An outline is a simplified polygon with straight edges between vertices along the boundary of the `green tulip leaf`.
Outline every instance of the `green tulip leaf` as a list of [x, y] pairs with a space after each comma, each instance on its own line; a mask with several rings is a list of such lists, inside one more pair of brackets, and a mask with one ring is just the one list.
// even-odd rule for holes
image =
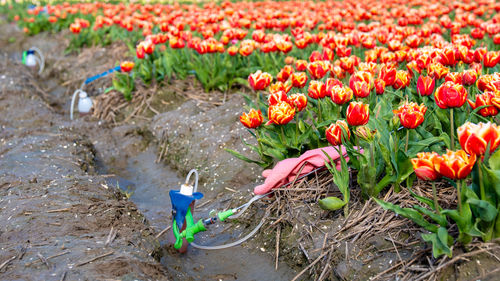
[[468, 199], [467, 202], [468, 203], [476, 208], [477, 208], [477, 212], [482, 221], [489, 222], [490, 222], [494, 220], [496, 217], [498, 212], [496, 208], [490, 203], [484, 200], [474, 199]]
[[421, 235], [424, 241], [429, 242], [432, 244], [432, 250], [434, 258], [437, 258], [444, 254], [445, 254], [449, 257], [453, 256], [452, 255], [452, 252], [448, 244], [450, 237], [445, 227], [440, 227], [437, 232], [438, 233], [423, 234]]

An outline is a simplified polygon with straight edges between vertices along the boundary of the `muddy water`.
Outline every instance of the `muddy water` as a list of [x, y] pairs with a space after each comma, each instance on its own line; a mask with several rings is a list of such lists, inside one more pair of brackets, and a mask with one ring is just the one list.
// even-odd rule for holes
[[[173, 251], [166, 250], [161, 262], [177, 280], [291, 280], [297, 273], [284, 263], [280, 263], [278, 271], [276, 271], [274, 258], [271, 254], [262, 252], [259, 245], [251, 242], [227, 249], [210, 251], [196, 249], [191, 247], [186, 254], [179, 254]], [[102, 161], [98, 161], [100, 173], [111, 175], [107, 179], [109, 185], [117, 185], [125, 192], [130, 195], [130, 200], [134, 202], [149, 221], [152, 227], [160, 231], [171, 224], [171, 205], [168, 191], [172, 189], [179, 189], [179, 184], [185, 180], [179, 177], [176, 172], [164, 165], [155, 163], [156, 151], [153, 147], [149, 148], [135, 156], [122, 161], [116, 160], [117, 166], [105, 166]], [[205, 245], [218, 245], [231, 242], [248, 233], [251, 229], [232, 224], [228, 225], [223, 224], [212, 226], [206, 233], [198, 234], [196, 242]], [[198, 204], [210, 200], [214, 200], [212, 204], [196, 210], [195, 220], [208, 217], [210, 210], [223, 208], [222, 204], [216, 202], [215, 195], [203, 190], [198, 190], [206, 195]], [[164, 247], [169, 248], [166, 234], [160, 240]]]

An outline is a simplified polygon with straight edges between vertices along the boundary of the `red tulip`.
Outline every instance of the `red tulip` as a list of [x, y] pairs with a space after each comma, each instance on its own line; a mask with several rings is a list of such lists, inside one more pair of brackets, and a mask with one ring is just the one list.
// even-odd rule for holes
[[298, 88], [302, 88], [306, 85], [307, 81], [307, 76], [305, 72], [295, 72], [291, 74], [291, 76], [292, 86]]
[[247, 113], [243, 113], [240, 117], [240, 121], [245, 127], [250, 128], [255, 128], [259, 127], [262, 123], [263, 121], [263, 117], [261, 112], [259, 109], [258, 111], [252, 108], [249, 112], [247, 115]]
[[268, 119], [273, 123], [279, 125], [284, 125], [291, 121], [294, 117], [295, 113], [295, 107], [291, 106], [289, 103], [285, 102], [279, 102], [279, 103], [269, 106], [268, 111]]
[[314, 79], [320, 79], [324, 77], [326, 75], [330, 68], [329, 63], [325, 61], [315, 61], [308, 64], [307, 69], [313, 80]]
[[270, 85], [268, 89], [270, 93], [275, 93], [281, 91], [287, 93], [291, 90], [292, 86], [290, 82], [288, 81], [284, 83], [279, 81], [277, 81], [277, 82]]
[[120, 66], [122, 72], [129, 72], [134, 68], [135, 64], [134, 62], [129, 61], [125, 61], [121, 63]]
[[488, 106], [483, 108], [478, 111], [479, 114], [485, 117], [491, 116], [495, 116], [497, 115], [499, 111], [495, 106], [492, 101], [493, 98], [495, 98], [495, 94], [492, 92], [488, 91], [484, 93], [479, 95], [476, 95], [476, 102], [474, 102], [470, 100], [468, 100], [468, 102], [472, 109], [476, 109], [477, 107]]
[[330, 92], [330, 96], [333, 102], [338, 105], [342, 105], [346, 103], [352, 99], [353, 97], [353, 91], [349, 88], [336, 85], [332, 87]]
[[249, 75], [248, 80], [249, 84], [252, 88], [253, 90], [258, 91], [262, 90], [269, 86], [272, 80], [272, 76], [268, 73], [260, 71], [259, 69], [258, 71], [254, 73]]
[[397, 72], [396, 68], [392, 65], [390, 65], [386, 64], [382, 66], [379, 73], [379, 78], [385, 81], [386, 86], [392, 86], [394, 83], [396, 78], [396, 74]]
[[402, 70], [398, 70], [396, 73], [396, 78], [392, 86], [393, 86], [394, 89], [403, 89], [409, 86], [411, 78], [407, 71]]
[[300, 94], [292, 94], [288, 99], [291, 104], [295, 105], [297, 111], [299, 112], [303, 110], [307, 105], [307, 98], [304, 94], [298, 93]]
[[484, 155], [489, 144], [490, 148], [489, 153], [493, 153], [497, 149], [500, 144], [500, 128], [497, 124], [489, 123], [491, 122], [485, 123], [474, 124], [472, 123], [468, 122], [463, 125], [457, 129], [458, 136], [459, 142], [462, 148], [468, 153], [474, 155]]
[[306, 60], [297, 60], [295, 63], [295, 67], [297, 71], [305, 71], [307, 68], [308, 64]]
[[358, 126], [367, 124], [369, 120], [369, 108], [368, 104], [364, 104], [361, 102], [351, 102], [348, 107], [346, 113], [346, 117], [347, 121], [350, 126]]
[[434, 161], [436, 170], [442, 175], [453, 180], [465, 179], [471, 172], [476, 160], [476, 155], [467, 156], [466, 152], [462, 150], [454, 151], [450, 151], [448, 150], [446, 154], [436, 158]]
[[467, 70], [466, 69], [463, 73], [462, 79], [462, 83], [467, 86], [469, 86], [475, 83], [477, 78], [477, 73], [475, 70], [471, 69]]
[[342, 120], [337, 120], [336, 123], [331, 124], [326, 130], [325, 133], [327, 141], [333, 146], [337, 146], [342, 144], [344, 139], [349, 140], [350, 138], [350, 132], [348, 126], [346, 122]]
[[277, 75], [277, 80], [281, 82], [285, 82], [290, 76], [293, 72], [293, 68], [289, 65], [285, 65], [280, 71]]
[[397, 109], [392, 112], [397, 115], [399, 118], [402, 126], [408, 129], [414, 129], [423, 123], [425, 114], [428, 108], [423, 104], [419, 105], [413, 102], [406, 102]]
[[417, 92], [422, 96], [428, 96], [432, 94], [434, 90], [435, 86], [435, 81], [433, 78], [424, 76], [419, 76], [418, 80], [417, 81]]
[[464, 104], [467, 99], [467, 91], [462, 85], [451, 82], [446, 82], [436, 89], [435, 98], [436, 103], [440, 108], [444, 109], [449, 108], [460, 107]]
[[386, 87], [384, 80], [378, 78], [374, 80], [374, 83], [377, 96], [378, 95], [382, 95], [385, 91], [385, 85]]
[[411, 159], [412, 166], [418, 178], [429, 181], [433, 181], [439, 178], [440, 174], [436, 171], [435, 166], [435, 160], [440, 156], [435, 152], [429, 153], [431, 152], [422, 152], [417, 154], [417, 158]]
[[309, 85], [308, 92], [309, 97], [313, 98], [314, 99], [324, 98], [326, 95], [326, 87], [324, 83], [323, 82], [314, 80], [315, 81], [311, 81]]
[[499, 63], [500, 59], [500, 54], [499, 52], [489, 51], [484, 55], [484, 59], [483, 63], [485, 67], [490, 68], [494, 67]]

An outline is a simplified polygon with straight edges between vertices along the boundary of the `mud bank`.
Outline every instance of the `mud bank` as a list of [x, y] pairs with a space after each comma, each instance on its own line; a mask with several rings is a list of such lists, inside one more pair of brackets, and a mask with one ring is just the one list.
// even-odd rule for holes
[[94, 151], [90, 142], [79, 133], [79, 128], [70, 125], [38, 96], [33, 94], [35, 90], [24, 82], [30, 78], [23, 74], [25, 70], [3, 60], [0, 70], [2, 82], [0, 97], [1, 126], [0, 139], [0, 220], [2, 224], [0, 234], [0, 261], [2, 265], [0, 276], [4, 280], [62, 280], [131, 279], [167, 280], [167, 271], [149, 255], [157, 245], [150, 228], [143, 223], [144, 218], [133, 204], [125, 199], [120, 192], [106, 185], [105, 177], [92, 174]]

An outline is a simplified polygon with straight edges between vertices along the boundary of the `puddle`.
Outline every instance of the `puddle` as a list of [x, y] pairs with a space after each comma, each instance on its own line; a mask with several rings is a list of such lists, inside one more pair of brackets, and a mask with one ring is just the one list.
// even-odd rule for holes
[[[180, 254], [164, 251], [166, 255], [161, 259], [161, 263], [166, 267], [171, 275], [177, 280], [291, 280], [297, 273], [284, 263], [280, 263], [278, 271], [275, 270], [275, 264], [274, 255], [262, 252], [259, 245], [253, 245], [252, 249], [240, 245], [228, 249], [209, 251], [196, 249], [191, 247], [186, 254]], [[116, 167], [104, 166], [101, 160], [97, 162], [101, 174], [114, 174], [106, 179], [109, 185], [119, 185], [124, 192], [131, 194], [129, 199], [135, 203], [140, 211], [145, 215], [151, 225], [159, 231], [170, 225], [170, 214], [171, 206], [168, 191], [172, 189], [178, 189], [180, 184], [185, 179], [179, 177], [176, 172], [161, 164], [155, 164], [156, 155], [154, 149], [151, 147], [135, 156], [122, 161], [115, 161]], [[205, 245], [218, 245], [231, 242], [248, 233], [252, 229], [242, 229], [236, 225], [219, 224], [210, 227], [208, 231], [197, 236], [197, 243]], [[206, 207], [195, 211], [195, 220], [207, 217], [210, 209]], [[205, 190], [198, 190], [204, 193], [205, 199], [214, 198], [216, 194], [211, 194]], [[167, 234], [160, 239], [162, 244], [166, 244]]]

